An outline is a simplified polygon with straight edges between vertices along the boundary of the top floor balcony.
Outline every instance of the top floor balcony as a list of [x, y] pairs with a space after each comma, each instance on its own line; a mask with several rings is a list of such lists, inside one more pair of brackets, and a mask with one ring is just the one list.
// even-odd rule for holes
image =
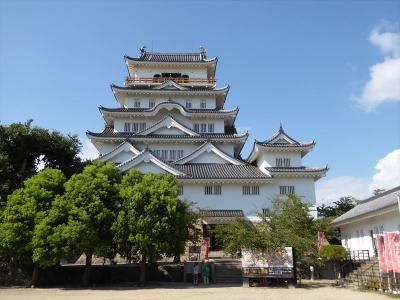
[[160, 76], [148, 77], [131, 77], [127, 76], [125, 82], [126, 85], [157, 85], [162, 84], [170, 80], [171, 80], [181, 85], [186, 86], [184, 85], [193, 86], [215, 86], [217, 80], [213, 78], [189, 78], [188, 76], [176, 77], [164, 77]]

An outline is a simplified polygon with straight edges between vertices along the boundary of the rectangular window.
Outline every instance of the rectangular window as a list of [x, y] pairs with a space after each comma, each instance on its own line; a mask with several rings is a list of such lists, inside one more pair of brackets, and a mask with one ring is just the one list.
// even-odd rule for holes
[[263, 216], [267, 216], [269, 214], [270, 210], [269, 208], [263, 208], [262, 210], [262, 214]]
[[189, 100], [187, 100], [186, 103], [186, 108], [191, 109], [192, 107], [192, 102]]
[[250, 193], [250, 186], [243, 186], [243, 195], [249, 195]]
[[282, 167], [282, 158], [276, 158], [276, 167]]
[[194, 123], [193, 126], [194, 131], [199, 132], [200, 130], [200, 124], [196, 123]]
[[221, 195], [221, 186], [217, 185], [218, 186], [214, 186], [214, 194], [217, 195]]
[[156, 156], [159, 157], [161, 156], [161, 150], [155, 150], [153, 151]]
[[146, 128], [146, 123], [139, 123], [139, 125], [140, 131], [144, 131]]
[[212, 195], [213, 191], [213, 187], [211, 186], [205, 186], [205, 195]]
[[130, 132], [131, 130], [130, 131], [131, 127], [131, 124], [127, 122], [125, 122], [124, 125], [124, 131], [126, 132]]
[[149, 102], [149, 108], [151, 108], [155, 106], [155, 101], [151, 100]]
[[243, 195], [259, 195], [259, 186], [243, 186]]
[[290, 158], [284, 158], [283, 161], [284, 167], [290, 167]]
[[203, 123], [201, 124], [200, 125], [200, 132], [202, 133], [206, 133], [207, 131], [207, 124]]
[[175, 161], [176, 159], [176, 150], [170, 150], [169, 153], [169, 160], [171, 161]]
[[178, 189], [178, 195], [183, 195], [183, 186], [178, 186], [179, 191]]
[[215, 124], [211, 123], [209, 124], [208, 125], [208, 132], [210, 133], [214, 133], [214, 125]]
[[140, 108], [141, 106], [141, 102], [139, 100], [135, 100], [134, 104], [134, 108]]
[[163, 160], [167, 160], [168, 158], [168, 150], [161, 150], [161, 159]]
[[182, 150], [177, 150], [177, 159], [179, 159], [183, 157], [184, 155], [184, 151]]
[[222, 190], [221, 186], [217, 185], [215, 186], [205, 186], [205, 195], [221, 195], [222, 191]]
[[139, 129], [139, 123], [132, 123], [132, 130], [133, 132], [137, 132]]
[[294, 186], [280, 186], [280, 194], [283, 195], [290, 194], [294, 194], [295, 192]]
[[206, 101], [205, 100], [201, 100], [200, 104], [200, 108], [203, 109], [205, 109], [207, 105], [206, 106]]

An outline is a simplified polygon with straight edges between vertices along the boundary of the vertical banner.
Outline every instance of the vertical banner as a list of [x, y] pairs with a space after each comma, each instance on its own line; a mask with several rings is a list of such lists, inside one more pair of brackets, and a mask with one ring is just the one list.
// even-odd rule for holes
[[379, 263], [380, 272], [383, 273], [387, 273], [388, 270], [387, 269], [385, 250], [385, 245], [384, 236], [382, 235], [377, 235], [376, 237], [377, 243], [377, 247]]
[[400, 232], [388, 232], [384, 235], [388, 237], [387, 238], [388, 242], [387, 247], [389, 251], [390, 257], [388, 256], [390, 263], [389, 271], [393, 271], [395, 273], [400, 273]]
[[318, 253], [322, 247], [322, 246], [326, 245], [330, 244], [329, 243], [326, 238], [324, 232], [322, 232], [318, 231]]

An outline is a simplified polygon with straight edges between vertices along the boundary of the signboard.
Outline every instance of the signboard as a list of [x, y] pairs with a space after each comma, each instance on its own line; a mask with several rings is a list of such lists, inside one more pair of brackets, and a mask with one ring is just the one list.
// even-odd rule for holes
[[258, 277], [281, 278], [294, 278], [293, 259], [293, 254], [292, 247], [285, 247], [284, 251], [280, 252], [266, 252], [243, 250], [242, 253], [242, 268], [244, 277]]

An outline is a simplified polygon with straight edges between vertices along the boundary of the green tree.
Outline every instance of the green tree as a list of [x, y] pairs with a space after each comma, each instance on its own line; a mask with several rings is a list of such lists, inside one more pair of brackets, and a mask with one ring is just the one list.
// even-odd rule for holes
[[[118, 208], [120, 207], [119, 188], [120, 181], [122, 176], [118, 169], [111, 163], [105, 163], [97, 161], [85, 167], [81, 173], [73, 175], [65, 184], [65, 192], [62, 198], [57, 200], [49, 216], [41, 225], [38, 235], [43, 236], [49, 231], [49, 238], [48, 242], [43, 244], [43, 248], [39, 251], [35, 253], [35, 258], [40, 261], [48, 250], [47, 246], [59, 248], [63, 241], [69, 241], [66, 250], [70, 249], [75, 253], [82, 253], [86, 254], [85, 270], [82, 281], [85, 286], [89, 283], [92, 263], [92, 255], [96, 255], [105, 257], [109, 255], [113, 248], [111, 226], [116, 216]], [[50, 230], [55, 225], [57, 226], [57, 230]]]
[[323, 204], [318, 207], [317, 210], [320, 217], [326, 218], [331, 217], [335, 218], [343, 214], [348, 211], [354, 207], [355, 207], [356, 203], [355, 199], [353, 197], [349, 196], [350, 197], [341, 197], [338, 201], [334, 201], [332, 205], [327, 205]]
[[374, 189], [373, 194], [375, 196], [376, 196], [386, 191], [384, 190], [386, 189]]
[[339, 245], [324, 245], [321, 249], [319, 254], [321, 258], [325, 261], [328, 261], [333, 262], [335, 278], [337, 278], [337, 266], [338, 262], [342, 261], [346, 258], [347, 254], [346, 250], [343, 246]]
[[[2, 219], [0, 225], [0, 255], [24, 262], [32, 262], [32, 258], [34, 247], [32, 241], [35, 225], [45, 218], [49, 211], [52, 203], [57, 196], [63, 194], [66, 179], [62, 172], [54, 169], [47, 168], [23, 182], [23, 187], [16, 190], [8, 197], [7, 203], [2, 214]], [[38, 266], [35, 262], [32, 280], [32, 285], [36, 285], [38, 273]]]
[[[172, 254], [176, 255], [176, 251], [182, 249], [182, 245], [186, 242], [189, 236], [187, 231], [192, 218], [189, 211], [189, 205], [178, 199], [178, 187], [174, 176], [162, 174], [157, 175], [150, 173], [141, 176], [138, 170], [132, 169], [123, 177], [121, 185], [121, 196], [123, 200], [122, 206], [116, 220], [113, 225], [114, 238], [119, 250], [118, 252], [128, 258], [138, 258], [140, 261], [140, 281], [143, 285], [146, 280], [146, 262], [150, 260], [158, 259], [161, 255]], [[183, 226], [179, 229], [177, 226]]]
[[70, 135], [66, 136], [56, 131], [50, 131], [46, 129], [32, 126], [32, 119], [24, 123], [14, 123], [10, 125], [0, 125], [0, 202], [6, 202], [7, 196], [22, 185], [23, 181], [28, 178], [37, 173], [37, 168], [39, 163], [51, 168], [59, 169], [68, 177], [77, 172], [82, 170], [83, 164], [78, 155], [81, 148], [81, 144], [76, 135]]

